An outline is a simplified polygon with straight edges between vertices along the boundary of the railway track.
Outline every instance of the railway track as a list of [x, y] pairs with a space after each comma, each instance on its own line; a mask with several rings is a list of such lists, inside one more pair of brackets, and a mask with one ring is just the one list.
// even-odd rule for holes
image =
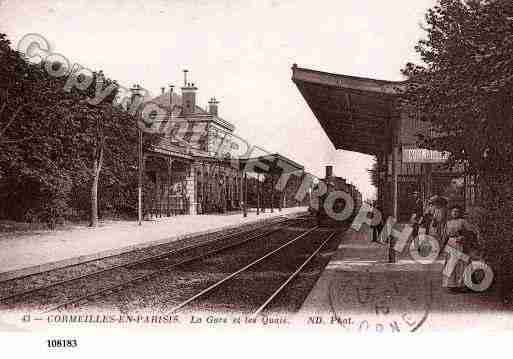
[[[328, 232], [319, 232], [317, 226], [307, 230], [276, 248], [270, 251], [212, 284], [171, 309], [171, 314], [188, 309], [194, 311], [224, 309], [213, 303], [221, 303], [228, 296], [239, 298], [251, 298], [249, 305], [243, 310], [249, 312], [255, 317], [264, 312], [277, 297], [284, 294], [286, 289], [336, 235], [338, 231]], [[269, 282], [268, 278], [258, 281], [258, 275], [254, 275], [260, 271], [272, 269], [273, 263], [265, 263], [274, 258], [276, 268], [276, 262], [285, 264], [287, 260], [291, 261], [285, 270], [285, 275], [276, 275], [268, 285], [261, 285], [263, 281]], [[252, 298], [251, 291], [256, 285], [262, 293], [258, 293], [258, 298]], [[239, 278], [245, 274], [250, 279]], [[296, 258], [290, 258], [290, 254], [296, 254]], [[249, 285], [249, 281], [253, 281], [253, 285]], [[253, 270], [253, 274], [248, 273]]]
[[[54, 280], [42, 285], [36, 285], [23, 290], [4, 294], [0, 298], [0, 308], [5, 307], [12, 309], [16, 308], [16, 303], [23, 299], [31, 298], [33, 304], [39, 304], [43, 306], [57, 301], [63, 303], [50, 309], [66, 308], [68, 306], [98, 295], [105, 294], [162, 273], [183, 262], [192, 260], [240, 245], [248, 241], [262, 237], [278, 230], [280, 227], [269, 230], [269, 228], [287, 223], [292, 223], [297, 220], [285, 218], [247, 230], [236, 230], [230, 233], [217, 236], [201, 243], [195, 243], [170, 250], [161, 251], [156, 254], [144, 255], [140, 249], [134, 260], [124, 263], [90, 271], [84, 274], [71, 276], [61, 280]], [[105, 282], [106, 275], [110, 284], [103, 288], [96, 288], [88, 293], [83, 293], [81, 284], [89, 279], [89, 285], [93, 278], [102, 277], [98, 282]], [[101, 259], [74, 265], [61, 269], [19, 278], [1, 283], [4, 287], [7, 282], [12, 283], [23, 281], [31, 277], [36, 277], [44, 274], [49, 275], [56, 271], [70, 271], [74, 268], [102, 260]], [[157, 270], [144, 270], [144, 265], [151, 263], [154, 266], [160, 264], [161, 268]], [[177, 256], [182, 256], [188, 258], [166, 265]], [[150, 252], [160, 247], [165, 247], [165, 244], [151, 248]], [[55, 296], [47, 291], [53, 291], [59, 294]], [[241, 241], [240, 236], [250, 236]], [[62, 289], [67, 286], [68, 291]], [[201, 253], [193, 253], [197, 250]], [[136, 271], [133, 268], [143, 270]]]
[[[43, 313], [65, 310], [85, 310], [103, 308], [119, 308], [123, 313], [141, 309], [141, 303], [146, 303], [143, 308], [173, 312], [185, 310], [192, 307], [199, 308], [220, 293], [232, 293], [232, 309], [237, 309], [239, 297], [254, 297], [248, 311], [256, 315], [268, 309], [277, 299], [281, 299], [295, 281], [336, 234], [316, 227], [312, 218], [296, 218], [283, 220], [248, 230], [237, 231], [197, 245], [192, 245], [102, 270], [11, 295], [3, 303], [0, 299], [0, 309], [36, 308]], [[250, 278], [248, 283], [238, 283], [242, 278], [271, 268], [280, 274], [268, 280]], [[256, 286], [260, 293], [244, 293], [245, 289], [254, 291]]]
[[[286, 308], [283, 312], [289, 312], [297, 310], [320, 274], [329, 259], [317, 255], [329, 245], [333, 250], [338, 243], [335, 237], [336, 232], [325, 229], [319, 229], [310, 224], [314, 222], [311, 218], [310, 223], [287, 227], [280, 232], [276, 232], [258, 241], [249, 241], [243, 246], [194, 260], [177, 263], [169, 274], [154, 281], [146, 282], [112, 296], [103, 296], [100, 301], [93, 302], [80, 308], [86, 312], [92, 310], [117, 308], [124, 313], [140, 312], [148, 308], [151, 312], [160, 311], [168, 314], [180, 311], [243, 312], [256, 314], [276, 308], [276, 302]], [[224, 306], [216, 304], [209, 307], [209, 301], [216, 292], [224, 295]], [[268, 275], [261, 276], [258, 272], [269, 271]], [[289, 295], [295, 296], [291, 301]]]

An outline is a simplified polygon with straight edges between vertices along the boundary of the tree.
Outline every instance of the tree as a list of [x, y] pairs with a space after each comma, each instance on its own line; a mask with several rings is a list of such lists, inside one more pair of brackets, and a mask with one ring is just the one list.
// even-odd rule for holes
[[512, 219], [513, 201], [513, 18], [513, 3], [509, 0], [439, 0], [436, 6], [427, 12], [425, 30], [428, 38], [419, 41], [416, 50], [421, 56], [422, 64], [407, 64], [403, 70], [408, 80], [402, 97], [405, 107], [431, 124], [432, 135], [421, 138], [427, 148], [451, 152], [450, 164], [463, 163], [470, 173], [478, 175], [486, 195], [482, 205], [490, 211], [483, 231], [487, 236], [487, 258], [495, 264], [495, 270], [502, 273], [502, 283], [512, 282], [513, 271], [504, 269], [513, 267]]
[[[103, 90], [104, 86], [116, 85], [114, 81], [105, 78], [102, 72], [94, 73], [94, 78], [92, 82], [95, 86], [89, 86], [85, 94], [89, 96], [78, 102], [76, 110], [82, 114], [86, 120], [85, 126], [82, 129], [82, 133], [86, 135], [86, 147], [82, 150], [86, 153], [90, 151], [90, 184], [90, 202], [91, 206], [90, 217], [90, 226], [95, 228], [98, 224], [98, 189], [100, 177], [104, 162], [104, 158], [107, 146], [106, 142], [120, 135], [120, 132], [131, 130], [125, 127], [123, 123], [120, 128], [112, 106], [112, 102], [117, 94], [116, 90], [112, 91], [100, 104], [91, 103], [90, 99], [95, 97], [96, 90]], [[135, 122], [132, 122], [131, 127], [135, 126]]]
[[[415, 48], [424, 62], [423, 66], [408, 63], [402, 72], [408, 77], [408, 86], [403, 98], [408, 104], [413, 104], [414, 110], [421, 114], [423, 120], [429, 121], [438, 136], [424, 139], [430, 147], [451, 152], [453, 161], [464, 161], [474, 170], [487, 172], [491, 170], [500, 171], [505, 164], [507, 168], [512, 161], [490, 161], [491, 157], [511, 160], [513, 153], [512, 109], [513, 79], [513, 2], [500, 0], [481, 1], [440, 0], [438, 5], [428, 11], [426, 18], [428, 39], [421, 40]], [[498, 167], [489, 167], [492, 163]]]
[[66, 214], [67, 209], [65, 203], [68, 192], [70, 188], [69, 183], [73, 168], [63, 166], [64, 163], [78, 163], [69, 160], [70, 151], [64, 151], [68, 144], [66, 140], [70, 130], [69, 119], [63, 109], [69, 99], [58, 94], [63, 85], [62, 80], [51, 80], [41, 67], [30, 64], [17, 52], [10, 48], [10, 44], [5, 35], [0, 34], [0, 62], [3, 70], [0, 75], [0, 166], [2, 194], [2, 215], [19, 219], [26, 219], [33, 216], [35, 212], [40, 212], [40, 218], [52, 224], [55, 218]]
[[[0, 217], [26, 221], [44, 221], [52, 225], [57, 221], [86, 212], [92, 226], [98, 224], [98, 209], [102, 207], [135, 213], [136, 162], [137, 130], [135, 117], [123, 109], [112, 104], [117, 93], [115, 81], [107, 78], [100, 72], [94, 73], [92, 84], [85, 91], [75, 88], [65, 92], [66, 78], [56, 78], [49, 75], [45, 68], [61, 65], [56, 63], [31, 64], [19, 53], [12, 49], [5, 35], [0, 34], [0, 65], [3, 70], [0, 74]], [[102, 102], [92, 101], [98, 86], [99, 90], [109, 86], [115, 87]], [[156, 140], [156, 136], [145, 136], [144, 147], [148, 148]]]

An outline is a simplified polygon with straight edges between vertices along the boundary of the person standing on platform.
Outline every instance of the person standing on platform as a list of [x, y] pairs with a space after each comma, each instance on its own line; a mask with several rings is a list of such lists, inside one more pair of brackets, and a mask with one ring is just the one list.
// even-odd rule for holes
[[414, 245], [420, 253], [429, 253], [430, 249], [422, 246], [423, 245], [419, 241], [421, 235], [428, 235], [436, 239], [441, 248], [446, 225], [447, 199], [437, 195], [430, 198], [426, 211], [419, 216], [419, 212], [415, 212], [410, 219], [410, 224], [413, 228], [412, 236], [411, 237]]
[[[452, 250], [455, 250], [468, 255], [477, 249], [477, 233], [467, 220], [463, 218], [463, 208], [457, 205], [451, 206], [450, 214], [450, 218], [447, 222], [446, 227], [445, 239], [446, 245], [451, 247]], [[461, 292], [465, 289], [465, 286], [463, 277], [466, 263], [458, 260], [449, 277], [442, 275], [442, 287], [454, 293]], [[447, 253], [444, 268], [447, 266], [450, 254]], [[441, 248], [443, 253], [444, 248]]]
[[440, 196], [436, 195], [430, 199], [429, 203], [432, 207], [432, 218], [429, 223], [427, 227], [427, 234], [437, 239], [442, 247], [442, 239], [444, 236], [446, 228], [447, 216], [447, 207], [448, 201], [444, 198]]
[[[384, 227], [384, 222], [383, 218], [381, 218], [379, 223], [377, 223], [373, 226], [372, 227], [372, 242], [379, 242], [379, 237]], [[383, 213], [382, 208], [378, 206], [377, 202], [376, 201], [373, 207], [376, 213]]]
[[413, 241], [415, 248], [418, 248], [418, 237], [420, 232], [423, 232], [423, 234], [426, 234], [429, 227], [430, 227], [433, 220], [433, 206], [430, 202], [425, 211], [424, 210], [422, 200], [418, 192], [414, 192], [415, 206], [415, 210], [410, 219], [410, 224], [413, 228], [413, 231], [411, 237]]
[[418, 191], [414, 191], [413, 193], [414, 207], [414, 213], [413, 213], [416, 217], [420, 219], [423, 216], [424, 212], [423, 204], [422, 200]]
[[413, 236], [415, 237], [418, 233], [418, 228], [421, 222], [423, 221], [424, 213], [421, 199], [417, 191], [415, 191], [414, 193], [413, 191], [414, 207], [414, 211], [411, 216], [410, 219], [410, 223], [414, 229]]

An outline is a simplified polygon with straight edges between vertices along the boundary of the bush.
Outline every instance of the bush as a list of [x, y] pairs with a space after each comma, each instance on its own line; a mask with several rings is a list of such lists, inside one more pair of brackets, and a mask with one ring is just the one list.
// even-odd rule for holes
[[485, 215], [481, 231], [484, 243], [484, 258], [488, 264], [492, 266], [500, 294], [506, 301], [511, 302], [513, 299], [513, 237], [513, 184], [507, 176], [503, 175], [494, 178], [491, 182], [492, 191], [495, 195], [486, 196], [489, 212]]

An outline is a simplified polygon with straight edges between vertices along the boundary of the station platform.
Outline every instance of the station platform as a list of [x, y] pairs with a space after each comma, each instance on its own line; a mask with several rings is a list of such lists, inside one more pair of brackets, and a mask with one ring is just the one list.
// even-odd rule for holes
[[133, 250], [192, 237], [210, 232], [232, 228], [242, 225], [283, 216], [293, 216], [307, 212], [307, 207], [284, 208], [280, 211], [275, 209], [271, 214], [269, 209], [259, 215], [254, 211], [248, 212], [248, 216], [244, 218], [241, 213], [225, 215], [189, 215], [159, 218], [151, 221], [144, 221], [140, 227], [136, 221], [113, 221], [101, 222], [99, 227], [93, 228], [82, 226], [78, 226], [65, 230], [21, 232], [15, 233], [0, 233], [0, 282], [6, 280], [44, 271], [59, 268], [86, 261], [123, 253]]
[[332, 257], [296, 316], [296, 323], [322, 324], [328, 328], [341, 328], [355, 332], [393, 332], [465, 330], [513, 330], [513, 308], [508, 308], [500, 299], [493, 286], [483, 293], [470, 292], [452, 293], [442, 288], [442, 271], [444, 264], [442, 260], [438, 260], [433, 263], [425, 264], [414, 261], [406, 251], [400, 255], [396, 263], [387, 263], [387, 247], [379, 243], [370, 241], [367, 230], [355, 231], [351, 229], [345, 232], [338, 249], [331, 253]]

